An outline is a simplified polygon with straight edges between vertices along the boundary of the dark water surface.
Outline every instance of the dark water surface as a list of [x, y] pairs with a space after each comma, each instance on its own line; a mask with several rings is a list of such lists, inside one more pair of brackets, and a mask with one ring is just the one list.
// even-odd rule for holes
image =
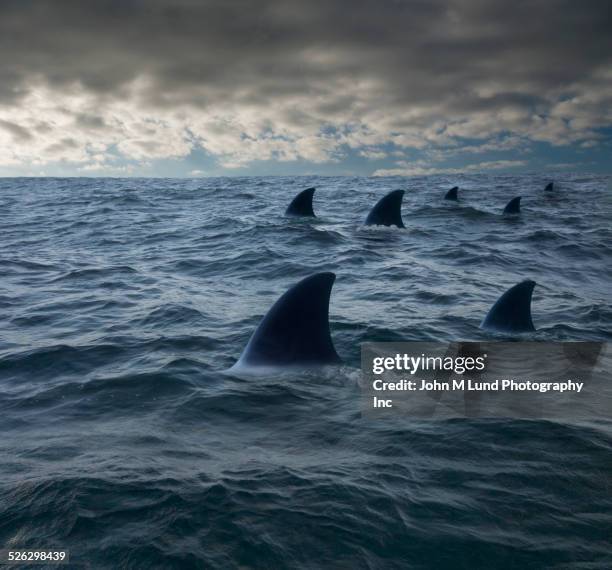
[[[105, 179], [0, 179], [0, 544], [13, 548], [69, 548], [74, 568], [577, 568], [612, 568], [612, 424], [503, 420], [414, 421], [395, 417], [372, 419], [360, 415], [359, 346], [363, 341], [491, 339], [477, 328], [488, 308], [506, 288], [527, 277], [537, 281], [533, 304], [536, 340], [612, 340], [612, 239], [610, 178], [572, 174], [558, 177], [556, 193], [544, 193], [545, 177], [509, 175], [412, 178], [234, 178], [197, 180]], [[337, 273], [330, 309], [332, 337], [347, 366], [332, 373], [286, 373], [275, 377], [239, 378], [222, 373], [236, 360], [261, 316], [287, 287], [320, 269]], [[405, 187], [404, 229], [365, 229], [361, 225], [371, 205], [387, 191]], [[281, 215], [294, 192], [314, 184], [316, 221], [287, 220]], [[515, 220], [500, 217], [505, 202], [522, 194], [523, 214]], [[459, 204], [442, 201], [445, 189], [457, 183], [463, 188]]]

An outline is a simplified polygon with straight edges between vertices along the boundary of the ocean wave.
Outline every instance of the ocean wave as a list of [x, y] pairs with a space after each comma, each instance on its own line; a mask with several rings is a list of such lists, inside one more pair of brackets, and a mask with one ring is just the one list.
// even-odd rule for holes
[[[70, 548], [73, 565], [85, 568], [313, 568], [479, 568], [494, 559], [499, 567], [612, 568], [609, 545], [612, 505], [608, 492], [612, 429], [609, 420], [576, 423], [502, 420], [425, 421], [396, 416], [372, 419], [363, 413], [359, 390], [360, 343], [371, 341], [437, 341], [517, 338], [480, 331], [479, 324], [498, 295], [526, 276], [538, 281], [533, 300], [534, 340], [611, 340], [612, 307], [607, 288], [610, 229], [605, 177], [558, 175], [558, 197], [537, 193], [533, 176], [467, 175], [411, 178], [402, 211], [406, 229], [363, 227], [368, 210], [385, 192], [407, 185], [405, 178], [309, 177], [191, 179], [40, 179], [3, 182], [2, 200], [12, 208], [0, 251], [0, 426], [3, 430], [0, 487], [0, 538], [5, 547]], [[288, 287], [310, 273], [323, 270], [336, 272], [330, 307], [330, 333], [345, 365], [314, 372], [281, 371], [248, 378], [231, 369], [264, 313]], [[284, 210], [297, 190], [316, 185], [315, 220], [285, 219]], [[500, 212], [511, 196], [527, 195], [523, 217], [506, 221]], [[467, 190], [458, 205], [443, 202], [444, 189], [456, 183]]]

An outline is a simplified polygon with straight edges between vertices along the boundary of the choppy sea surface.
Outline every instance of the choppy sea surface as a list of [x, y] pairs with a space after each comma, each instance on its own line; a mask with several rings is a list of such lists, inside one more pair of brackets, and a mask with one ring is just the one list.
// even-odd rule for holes
[[[359, 366], [360, 344], [365, 341], [493, 339], [477, 326], [501, 292], [526, 277], [537, 281], [532, 307], [537, 340], [612, 340], [612, 245], [610, 176], [555, 175], [556, 192], [544, 193], [545, 175], [398, 178], [38, 179], [0, 179], [0, 548], [70, 549], [72, 568], [305, 568], [375, 569], [380, 568], [612, 568], [612, 423], [602, 418], [582, 423], [509, 420], [413, 420], [403, 417], [365, 418], [360, 412]], [[330, 306], [331, 336], [346, 365], [332, 374], [289, 372], [268, 377], [242, 378], [223, 372], [235, 362], [263, 314], [288, 287], [309, 274], [323, 270], [337, 273]], [[364, 228], [361, 223], [376, 200], [392, 189], [405, 188], [403, 212], [406, 229]], [[315, 220], [286, 219], [282, 214], [294, 193], [315, 185]], [[508, 199], [522, 194], [522, 216], [511, 219], [499, 215]], [[444, 191], [457, 183], [461, 189], [458, 204], [443, 201]]]

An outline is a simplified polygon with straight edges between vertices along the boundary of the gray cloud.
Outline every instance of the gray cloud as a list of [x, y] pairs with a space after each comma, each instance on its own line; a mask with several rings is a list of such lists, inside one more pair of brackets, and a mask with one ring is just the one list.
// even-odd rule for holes
[[[380, 1], [348, 0], [178, 0], [64, 0], [60, 1], [6, 0], [0, 5], [0, 109], [19, 118], [0, 123], [15, 138], [28, 137], [36, 117], [28, 115], [24, 106], [45, 105], [38, 91], [56, 102], [48, 147], [73, 153], [63, 159], [85, 162], [102, 160], [93, 137], [135, 159], [180, 155], [199, 145], [235, 166], [257, 157], [321, 161], [331, 158], [341, 144], [356, 149], [391, 143], [403, 149], [450, 144], [459, 137], [486, 138], [503, 132], [560, 145], [595, 138], [597, 127], [612, 123], [610, 112], [612, 76], [612, 12], [608, 0], [593, 0], [583, 3], [567, 0], [455, 0]], [[161, 144], [155, 138], [172, 131], [175, 140]], [[320, 133], [326, 126], [338, 131], [333, 140]], [[78, 140], [82, 153], [63, 141]], [[26, 160], [25, 150], [13, 160]], [[255, 151], [248, 138], [260, 143]], [[62, 114], [72, 117], [64, 124]]]
[[19, 142], [26, 142], [32, 139], [32, 135], [28, 130], [17, 124], [10, 121], [0, 120], [0, 128], [12, 135], [15, 140]]

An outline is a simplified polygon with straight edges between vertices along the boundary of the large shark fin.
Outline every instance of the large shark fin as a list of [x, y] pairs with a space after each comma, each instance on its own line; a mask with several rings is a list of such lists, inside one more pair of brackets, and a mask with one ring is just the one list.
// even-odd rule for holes
[[400, 228], [405, 228], [401, 215], [401, 207], [404, 194], [404, 190], [396, 190], [389, 193], [378, 201], [366, 218], [365, 225], [379, 225], [390, 226], [394, 225]]
[[304, 190], [297, 194], [289, 205], [286, 210], [285, 215], [296, 216], [306, 216], [315, 217], [312, 204], [315, 188], [313, 187]]
[[532, 322], [531, 309], [531, 303], [533, 291], [536, 284], [534, 280], [526, 280], [512, 287], [503, 294], [492, 307], [480, 326], [484, 329], [494, 330], [506, 332], [527, 332], [536, 330]]
[[262, 320], [253, 334], [234, 368], [249, 367], [283, 367], [294, 366], [309, 367], [341, 362], [331, 339], [328, 316], [330, 295], [336, 274], [329, 272], [322, 272], [310, 276], [302, 280], [285, 292], [270, 309]]
[[457, 201], [458, 199], [458, 187], [456, 186], [452, 188], [446, 193], [446, 194], [444, 198], [446, 200], [450, 200]]
[[514, 198], [508, 202], [508, 203], [504, 209], [503, 214], [516, 214], [520, 213], [520, 207], [521, 197], [519, 196]]

